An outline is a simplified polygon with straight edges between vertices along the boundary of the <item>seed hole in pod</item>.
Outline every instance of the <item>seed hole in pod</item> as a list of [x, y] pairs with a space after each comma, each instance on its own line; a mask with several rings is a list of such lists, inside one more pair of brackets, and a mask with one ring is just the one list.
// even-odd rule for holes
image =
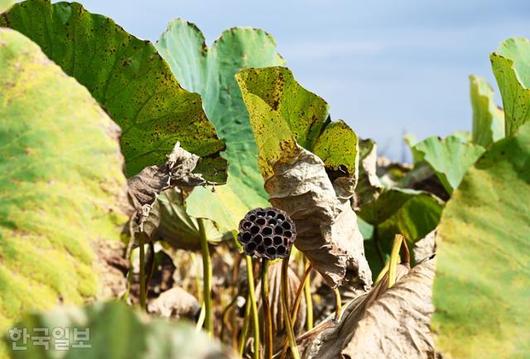
[[259, 231], [260, 230], [258, 226], [253, 226], [252, 228], [251, 226], [250, 232], [253, 234], [257, 234]]
[[271, 210], [270, 209], [267, 213], [268, 216], [273, 217], [274, 217], [276, 213], [274, 212], [276, 211]]
[[273, 242], [271, 238], [269, 237], [265, 237], [264, 240], [264, 244], [267, 246], [271, 246]]
[[274, 236], [273, 240], [275, 245], [279, 245], [283, 243], [281, 242], [283, 242], [281, 237], [279, 236]]
[[265, 227], [264, 229], [263, 227], [262, 234], [268, 236], [266, 235], [271, 235], [273, 231], [272, 228], [268, 227]]
[[277, 219], [281, 221], [284, 221], [285, 220], [285, 216], [284, 215], [280, 213], [280, 214], [277, 215]]
[[289, 246], [289, 239], [288, 238], [284, 238], [283, 240], [283, 244], [286, 246]]
[[263, 211], [257, 211], [256, 215], [259, 217], [263, 217], [265, 216], [265, 212]]
[[257, 252], [261, 254], [265, 253], [265, 247], [262, 245], [261, 245], [256, 248]]
[[259, 234], [258, 234], [254, 236], [254, 243], [259, 244], [261, 244], [263, 240], [263, 237]]
[[291, 224], [288, 222], [286, 221], [282, 223], [282, 227], [287, 230], [291, 229]]
[[268, 224], [274, 226], [278, 223], [277, 222], [275, 219], [272, 218], [268, 220]]
[[278, 226], [274, 228], [274, 233], [278, 235], [281, 235], [283, 233], [283, 229], [279, 226]]
[[245, 229], [247, 229], [251, 227], [252, 225], [252, 223], [248, 221], [246, 221], [244, 222], [242, 227]]
[[253, 222], [254, 221], [256, 220], [256, 216], [254, 215], [250, 215], [249, 218], [249, 220]]
[[265, 219], [260, 217], [260, 219], [259, 217], [256, 221], [256, 223], [259, 225], [263, 225], [267, 222], [266, 221]]
[[251, 238], [251, 234], [248, 232], [244, 232], [241, 236], [240, 238], [242, 242], [248, 242]]
[[253, 243], [251, 242], [246, 245], [245, 249], [247, 253], [248, 254], [252, 254], [256, 248], [256, 245]]
[[275, 256], [276, 254], [276, 249], [274, 247], [270, 247], [266, 249], [267, 254], [270, 256]]
[[292, 232], [290, 231], [286, 231], [285, 230], [284, 235], [286, 238], [291, 238], [292, 236]]
[[280, 255], [284, 255], [286, 252], [286, 248], [283, 246], [279, 246], [277, 249], [277, 253]]

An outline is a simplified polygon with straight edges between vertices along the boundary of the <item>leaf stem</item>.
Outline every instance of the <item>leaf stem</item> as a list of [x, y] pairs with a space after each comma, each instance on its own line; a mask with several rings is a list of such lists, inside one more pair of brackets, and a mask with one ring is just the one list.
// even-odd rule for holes
[[292, 317], [291, 319], [294, 325], [298, 316], [299, 309], [301, 302], [301, 298], [302, 298], [301, 294], [305, 287], [306, 282], [308, 282], [310, 272], [311, 272], [312, 268], [311, 264], [308, 264], [301, 279], [300, 285], [299, 286], [297, 290], [294, 304], [292, 308]]
[[[301, 281], [297, 291], [294, 304], [292, 308], [292, 316], [291, 320], [294, 325], [298, 316], [299, 308], [301, 301], [301, 293], [306, 287], [305, 283], [310, 283], [309, 279], [311, 279], [309, 275], [312, 269], [312, 265], [309, 263], [307, 263], [307, 266], [301, 279]], [[286, 352], [289, 346], [288, 338], [285, 338], [283, 344], [283, 346], [281, 354], [281, 358], [285, 357]], [[306, 302], [307, 304], [307, 297]], [[305, 263], [305, 257], [304, 260]], [[311, 320], [312, 322], [312, 317]]]
[[249, 298], [251, 309], [251, 313], [253, 325], [254, 335], [254, 358], [259, 359], [260, 357], [260, 335], [259, 320], [257, 306], [257, 302], [255, 292], [255, 285], [253, 269], [252, 260], [251, 256], [245, 256], [247, 268], [247, 275], [249, 290]]
[[[306, 304], [306, 326], [307, 330], [312, 330], [314, 325], [313, 322], [313, 304], [311, 292], [311, 283], [310, 270], [306, 279], [305, 277], [304, 284], [304, 292]], [[308, 268], [312, 268], [312, 266], [308, 259], [304, 256], [304, 262]]]
[[196, 329], [197, 331], [201, 331], [204, 324], [205, 316], [205, 307], [204, 302], [202, 302], [201, 307], [200, 314], [199, 312], [199, 317], [196, 324]]
[[212, 306], [211, 295], [212, 275], [211, 260], [208, 245], [208, 241], [205, 229], [204, 223], [204, 219], [198, 218], [197, 220], [199, 228], [200, 238], [201, 252], [203, 264], [203, 297], [205, 308], [205, 329], [210, 336], [214, 335], [213, 334], [213, 319]]
[[375, 284], [377, 284], [383, 279], [385, 275], [388, 271], [389, 267], [389, 260], [387, 260], [384, 267], [383, 268], [378, 275], [375, 281]]
[[145, 257], [144, 236], [141, 232], [138, 237], [139, 239], [139, 267], [140, 301], [140, 306], [145, 312], [146, 308], [146, 298], [147, 294], [146, 289], [145, 261]]
[[250, 320], [251, 306], [250, 299], [250, 295], [248, 295], [246, 304], [245, 309], [245, 313], [242, 330], [241, 332], [241, 336], [239, 344], [239, 357], [243, 357], [245, 347], [246, 339], [247, 341], [248, 329]]
[[273, 349], [272, 317], [271, 310], [268, 297], [269, 297], [268, 269], [268, 261], [266, 258], [262, 258], [261, 273], [261, 292], [262, 302], [264, 321], [265, 321], [264, 336], [265, 344], [264, 342], [265, 356], [266, 359], [272, 359]]
[[[148, 287], [148, 285], [151, 281], [152, 276], [154, 272], [155, 266], [155, 252], [154, 243], [152, 240], [148, 242], [148, 249], [146, 263], [145, 265], [147, 270], [146, 274], [146, 278], [145, 280], [147, 284], [146, 287]], [[148, 288], [145, 289], [148, 290]]]
[[399, 255], [400, 251], [404, 238], [401, 234], [396, 234], [393, 244], [390, 257], [389, 263], [389, 267], [388, 271], [389, 273], [389, 277], [388, 288], [391, 288], [395, 284], [396, 280], [397, 270], [397, 266], [399, 262], [400, 257]]
[[221, 324], [221, 330], [219, 336], [221, 340], [224, 338], [225, 331], [227, 326], [227, 321], [229, 320], [228, 316], [230, 312], [230, 309], [236, 304], [237, 298], [237, 293], [232, 299], [228, 305], [224, 308], [221, 314], [221, 319], [222, 317]]
[[281, 299], [283, 310], [287, 335], [292, 356], [295, 359], [300, 359], [300, 355], [297, 346], [293, 328], [293, 324], [289, 310], [288, 295], [289, 286], [288, 279], [289, 260], [289, 256], [283, 259], [282, 265], [281, 278]]

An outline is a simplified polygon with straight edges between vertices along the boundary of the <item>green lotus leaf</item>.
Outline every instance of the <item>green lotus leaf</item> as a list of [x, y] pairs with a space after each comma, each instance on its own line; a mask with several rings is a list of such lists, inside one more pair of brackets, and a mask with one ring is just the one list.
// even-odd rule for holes
[[0, 0], [0, 13], [2, 13], [8, 10], [15, 2], [14, 0]]
[[107, 17], [89, 13], [80, 4], [63, 2], [51, 4], [49, 0], [29, 0], [14, 6], [0, 18], [0, 26], [7, 26], [23, 33], [37, 43], [48, 57], [60, 66], [69, 75], [75, 78], [90, 91], [92, 95], [122, 129], [121, 144], [122, 152], [125, 158], [127, 176], [135, 175], [146, 166], [163, 163], [177, 141], [188, 151], [198, 155], [202, 158], [195, 170], [208, 179], [219, 182], [224, 182], [226, 162], [219, 155], [225, 146], [217, 137], [214, 129], [205, 116], [199, 95], [188, 92], [181, 88], [168, 66], [150, 42], [141, 40], [129, 34]]
[[413, 147], [415, 144], [419, 142], [417, 138], [414, 134], [410, 133], [406, 133], [403, 137], [404, 142], [410, 150], [411, 152], [413, 164], [419, 162], [417, 158], [416, 159], [417, 153], [414, 152]]
[[85, 88], [74, 79], [65, 75], [60, 68], [47, 58], [36, 44], [21, 34], [11, 29], [0, 28], [0, 260], [0, 331], [28, 310], [49, 308], [59, 303], [79, 303], [96, 298], [100, 289], [100, 277], [93, 248], [105, 240], [119, 240], [121, 229], [127, 218], [119, 207], [126, 202], [126, 180], [122, 173], [123, 163], [118, 142], [119, 129], [98, 105]]
[[263, 67], [283, 64], [284, 60], [279, 55], [273, 38], [262, 30], [247, 28], [235, 28], [225, 31], [213, 44], [210, 48], [206, 47], [204, 36], [196, 26], [185, 21], [177, 19], [171, 22], [157, 44], [157, 49], [170, 66], [173, 73], [183, 87], [201, 95], [206, 113], [215, 126], [219, 135], [226, 143], [227, 148], [223, 155], [229, 163], [229, 177], [226, 186], [217, 186], [214, 192], [206, 188], [196, 188], [187, 200], [187, 212], [192, 216], [212, 219], [222, 227], [229, 230], [236, 229], [240, 220], [250, 209], [267, 205], [267, 195], [263, 188], [263, 181], [257, 165], [257, 147], [250, 127], [248, 115], [234, 76], [241, 69], [249, 67]]
[[447, 192], [451, 194], [455, 188], [459, 185], [466, 171], [482, 154], [485, 150], [482, 146], [465, 142], [456, 136], [452, 135], [442, 139], [435, 136], [430, 137], [414, 145], [413, 150], [416, 158], [419, 162], [424, 161], [434, 170], [437, 176]]
[[492, 143], [504, 138], [505, 128], [504, 113], [502, 109], [499, 109], [494, 100], [494, 94], [492, 88], [485, 79], [477, 76], [470, 75], [470, 93], [473, 112], [472, 142], [487, 148]]
[[[232, 354], [222, 348], [220, 343], [202, 332], [198, 332], [191, 324], [184, 321], [172, 322], [159, 319], [149, 320], [122, 302], [101, 302], [84, 308], [68, 307], [57, 308], [48, 312], [27, 315], [14, 328], [21, 330], [25, 328], [29, 334], [33, 334], [36, 329], [38, 334], [47, 329], [50, 338], [48, 351], [44, 346], [36, 346], [30, 339], [25, 345], [22, 340], [12, 341], [8, 335], [3, 339], [9, 348], [26, 346], [25, 350], [11, 350], [11, 355], [15, 358], [48, 358], [52, 359], [65, 358], [112, 358], [145, 359], [171, 358], [182, 359], [195, 358], [199, 359], [214, 358], [234, 358]], [[66, 335], [70, 337], [65, 341], [61, 341]]]
[[250, 116], [250, 121], [259, 150], [259, 163], [262, 174], [266, 179], [272, 175], [274, 166], [278, 161], [287, 162], [299, 153], [297, 144], [314, 153], [323, 160], [327, 170], [332, 172], [336, 172], [357, 178], [358, 164], [358, 137], [343, 121], [331, 122], [328, 115], [328, 105], [323, 99], [303, 88], [294, 78], [290, 70], [284, 67], [271, 67], [262, 69], [247, 69], [238, 73], [236, 77], [242, 92], [245, 103]]
[[515, 134], [518, 128], [530, 119], [530, 40], [520, 37], [518, 38], [511, 38], [504, 41], [495, 52], [490, 55], [493, 71], [496, 78], [502, 99], [505, 116], [505, 132], [506, 136], [511, 136]]
[[432, 325], [438, 336], [438, 348], [452, 358], [524, 358], [530, 356], [530, 332], [527, 327], [530, 320], [530, 308], [528, 304], [530, 289], [530, 122], [519, 128], [518, 134], [496, 142], [467, 172], [461, 184], [447, 204], [441, 219], [437, 252], [437, 271], [434, 286], [433, 300], [436, 308]]
[[451, 136], [453, 136], [460, 140], [460, 141], [465, 143], [473, 141], [472, 140], [472, 133], [466, 130], [459, 130], [461, 131], [456, 131], [451, 134]]
[[[200, 242], [201, 234], [197, 218], [192, 217], [187, 213], [184, 201], [179, 193], [172, 189], [162, 193], [152, 211], [159, 216], [159, 224], [155, 234], [155, 239], [163, 240], [174, 248], [190, 250], [200, 250]], [[224, 239], [227, 239], [222, 231], [217, 228], [215, 222], [209, 221], [204, 221], [205, 233], [207, 238], [210, 243], [217, 243]]]
[[377, 199], [362, 206], [359, 215], [364, 221], [374, 226], [371, 238], [365, 241], [366, 254], [373, 274], [377, 275], [384, 265], [386, 256], [390, 254], [393, 239], [396, 234], [402, 234], [408, 241], [409, 247], [435, 229], [439, 222], [443, 207], [442, 201], [429, 193], [415, 190], [393, 188], [382, 193]]

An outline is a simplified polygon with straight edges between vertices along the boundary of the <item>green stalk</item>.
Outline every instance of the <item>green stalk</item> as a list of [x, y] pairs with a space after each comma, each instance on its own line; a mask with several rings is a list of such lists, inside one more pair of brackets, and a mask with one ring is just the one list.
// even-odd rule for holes
[[265, 356], [266, 359], [272, 359], [273, 351], [273, 344], [272, 321], [272, 316], [268, 298], [269, 294], [268, 273], [268, 260], [265, 258], [262, 259], [261, 274], [261, 293], [262, 299], [263, 313], [265, 321], [264, 336], [265, 344], [264, 342]]
[[252, 260], [251, 256], [245, 256], [247, 268], [247, 275], [249, 290], [249, 299], [250, 303], [254, 334], [254, 358], [259, 359], [260, 357], [260, 338], [259, 319], [258, 315], [257, 302], [255, 292], [255, 285], [253, 269]]
[[211, 260], [209, 252], [208, 243], [204, 224], [204, 220], [201, 218], [196, 219], [198, 222], [200, 237], [201, 252], [203, 264], [203, 297], [205, 309], [205, 329], [210, 336], [214, 335], [213, 334], [213, 321], [212, 304], [211, 297], [212, 275]]
[[152, 276], [154, 272], [155, 266], [155, 255], [154, 242], [149, 240], [148, 245], [148, 249], [146, 263], [147, 272], [146, 275], [146, 279], [147, 287], [151, 280]]
[[199, 312], [199, 317], [196, 324], [196, 330], [199, 331], [201, 330], [204, 324], [205, 316], [205, 307], [204, 302], [202, 302], [201, 307], [200, 314]]
[[305, 270], [298, 288], [296, 294], [294, 304], [292, 307], [292, 315], [291, 319], [294, 325], [298, 316], [299, 309], [301, 302], [301, 294], [305, 286], [306, 281], [309, 277], [312, 267], [311, 265], [308, 265]]
[[388, 288], [390, 288], [396, 283], [397, 266], [400, 258], [399, 254], [404, 238], [402, 235], [396, 234], [391, 252], [389, 263], [389, 270], [388, 268], [389, 277]]
[[[311, 330], [314, 326], [313, 321], [313, 304], [311, 292], [311, 279], [310, 275], [308, 275], [304, 282], [304, 292], [306, 304], [306, 324], [307, 330]], [[304, 262], [310, 269], [311, 265], [305, 256], [304, 258]]]
[[306, 304], [306, 326], [307, 330], [309, 330], [313, 329], [314, 325], [313, 314], [313, 304], [311, 292], [310, 282], [311, 281], [307, 280], [304, 285], [304, 293]]
[[381, 271], [378, 275], [375, 281], [375, 284], [378, 284], [383, 278], [388, 271], [389, 267], [389, 261], [387, 260], [385, 264], [385, 265]]
[[[306, 285], [305, 285], [308, 281], [312, 268], [311, 264], [308, 264], [301, 279], [301, 281], [297, 290], [295, 299], [294, 304], [292, 307], [292, 313], [291, 320], [294, 325], [298, 316], [299, 309], [301, 302], [301, 294], [304, 289], [305, 291]], [[280, 358], [284, 358], [288, 348], [289, 348], [289, 343], [287, 339], [284, 339], [282, 352]]]
[[140, 233], [139, 238], [139, 271], [140, 293], [140, 306], [142, 310], [146, 310], [146, 298], [147, 294], [146, 287], [145, 262], [145, 254], [144, 241], [144, 237], [142, 233]]
[[243, 324], [240, 341], [239, 344], [239, 357], [243, 357], [244, 350], [246, 341], [247, 340], [248, 330], [250, 320], [251, 306], [250, 299], [250, 295], [248, 295], [245, 310], [245, 314]]
[[260, 334], [259, 321], [255, 291], [255, 284], [253, 271], [252, 258], [245, 255], [247, 270], [247, 276], [249, 291], [247, 299], [245, 316], [243, 325], [242, 336], [239, 347], [239, 353], [242, 357], [247, 336], [250, 318], [252, 319], [254, 334], [254, 358], [259, 359], [260, 357]]
[[191, 253], [193, 265], [193, 267], [195, 271], [194, 276], [195, 288], [197, 292], [197, 298], [200, 304], [204, 302], [202, 289], [201, 288], [201, 279], [200, 281], [201, 274], [199, 268], [197, 264], [197, 254], [195, 253]]
[[221, 314], [221, 329], [219, 337], [222, 340], [224, 337], [226, 327], [226, 323], [229, 319], [228, 316], [230, 312], [230, 309], [236, 304], [237, 298], [237, 293], [230, 302], [223, 310]]
[[288, 338], [290, 350], [293, 358], [296, 359], [300, 359], [300, 354], [299, 354], [294, 333], [293, 326], [289, 309], [288, 296], [288, 278], [289, 256], [283, 259], [282, 265], [281, 278], [281, 299], [283, 310], [286, 330]]

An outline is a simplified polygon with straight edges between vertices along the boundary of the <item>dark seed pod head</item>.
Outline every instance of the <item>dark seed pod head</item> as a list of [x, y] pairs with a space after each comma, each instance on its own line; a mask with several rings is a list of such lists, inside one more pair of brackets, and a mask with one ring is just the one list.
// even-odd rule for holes
[[248, 212], [240, 222], [239, 229], [238, 240], [242, 245], [246, 254], [251, 256], [270, 259], [283, 258], [287, 256], [296, 237], [296, 231], [295, 224], [284, 211], [273, 207], [267, 208], [257, 208]]

